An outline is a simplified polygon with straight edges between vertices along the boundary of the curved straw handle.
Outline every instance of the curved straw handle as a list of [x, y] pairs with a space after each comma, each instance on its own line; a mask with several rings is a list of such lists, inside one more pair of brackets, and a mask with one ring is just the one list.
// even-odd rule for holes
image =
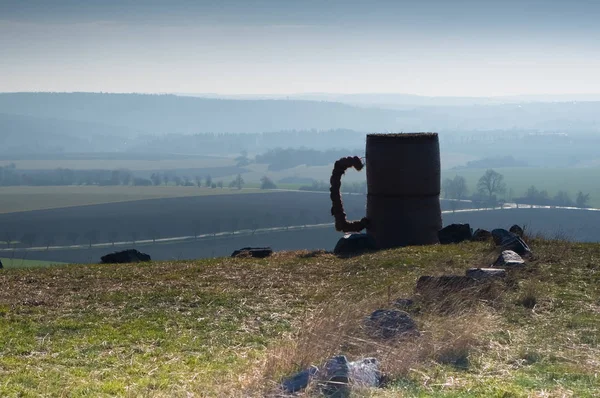
[[347, 221], [343, 206], [340, 190], [341, 186], [341, 178], [342, 176], [348, 168], [353, 167], [358, 171], [362, 169], [364, 165], [358, 156], [342, 158], [335, 162], [330, 181], [330, 196], [332, 203], [331, 213], [335, 219], [335, 227], [337, 231], [350, 232], [358, 232], [367, 227], [368, 221], [366, 217], [361, 219], [360, 221]]

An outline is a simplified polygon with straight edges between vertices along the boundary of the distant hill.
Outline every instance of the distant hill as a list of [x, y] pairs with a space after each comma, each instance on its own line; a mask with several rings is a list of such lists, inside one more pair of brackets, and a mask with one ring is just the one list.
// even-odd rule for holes
[[172, 95], [112, 94], [89, 93], [0, 93], [0, 113], [43, 118], [49, 118], [118, 127], [149, 134], [246, 133], [256, 133], [274, 131], [300, 129], [324, 129], [347, 128], [363, 131], [379, 131], [402, 128], [403, 111], [368, 108], [360, 108], [340, 103], [296, 100], [292, 101], [280, 100], [233, 100], [183, 97]]

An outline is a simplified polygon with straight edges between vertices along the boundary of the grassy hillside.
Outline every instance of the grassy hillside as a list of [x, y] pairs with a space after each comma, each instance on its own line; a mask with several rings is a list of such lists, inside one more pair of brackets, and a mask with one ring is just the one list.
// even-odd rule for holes
[[[43, 269], [2, 270], [0, 278], [0, 396], [132, 396], [175, 397], [204, 396], [264, 396], [282, 376], [310, 363], [318, 365], [331, 355], [342, 353], [353, 359], [369, 354], [379, 358], [390, 379], [387, 389], [364, 391], [364, 396], [522, 397], [594, 396], [599, 387], [600, 287], [600, 245], [534, 240], [529, 242], [537, 255], [525, 271], [492, 288], [457, 297], [431, 298], [414, 295], [415, 280], [422, 274], [463, 273], [466, 267], [489, 264], [495, 256], [489, 243], [397, 249], [343, 260], [325, 253], [279, 253], [265, 260], [224, 258], [214, 260], [123, 265], [61, 266]], [[376, 308], [387, 307], [397, 297], [414, 297], [418, 305], [411, 311], [422, 337], [400, 341], [376, 342], [366, 338], [360, 326], [362, 318]]]
[[2, 262], [4, 268], [11, 268], [34, 267], [45, 267], [63, 264], [65, 264], [60, 262], [47, 261], [27, 259], [21, 258], [14, 258], [0, 257], [0, 261]]

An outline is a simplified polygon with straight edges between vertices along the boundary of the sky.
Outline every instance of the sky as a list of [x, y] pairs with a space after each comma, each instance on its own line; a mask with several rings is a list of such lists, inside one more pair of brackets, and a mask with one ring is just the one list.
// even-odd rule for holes
[[250, 94], [339, 93], [401, 93], [434, 96], [495, 96], [535, 94], [600, 94], [600, 1], [592, 0], [419, 0], [406, 1], [270, 0], [169, 1], [97, 0], [0, 0], [0, 92], [31, 91], [82, 91], [105, 92]]

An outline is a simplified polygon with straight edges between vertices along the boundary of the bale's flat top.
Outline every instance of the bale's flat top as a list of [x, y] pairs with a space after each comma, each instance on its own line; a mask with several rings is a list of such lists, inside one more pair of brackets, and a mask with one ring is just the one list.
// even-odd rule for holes
[[373, 140], [377, 141], [386, 140], [394, 140], [398, 139], [411, 140], [438, 140], [438, 134], [430, 132], [424, 132], [422, 133], [395, 133], [383, 134], [379, 133], [373, 134], [368, 134], [367, 138], [372, 141]]

